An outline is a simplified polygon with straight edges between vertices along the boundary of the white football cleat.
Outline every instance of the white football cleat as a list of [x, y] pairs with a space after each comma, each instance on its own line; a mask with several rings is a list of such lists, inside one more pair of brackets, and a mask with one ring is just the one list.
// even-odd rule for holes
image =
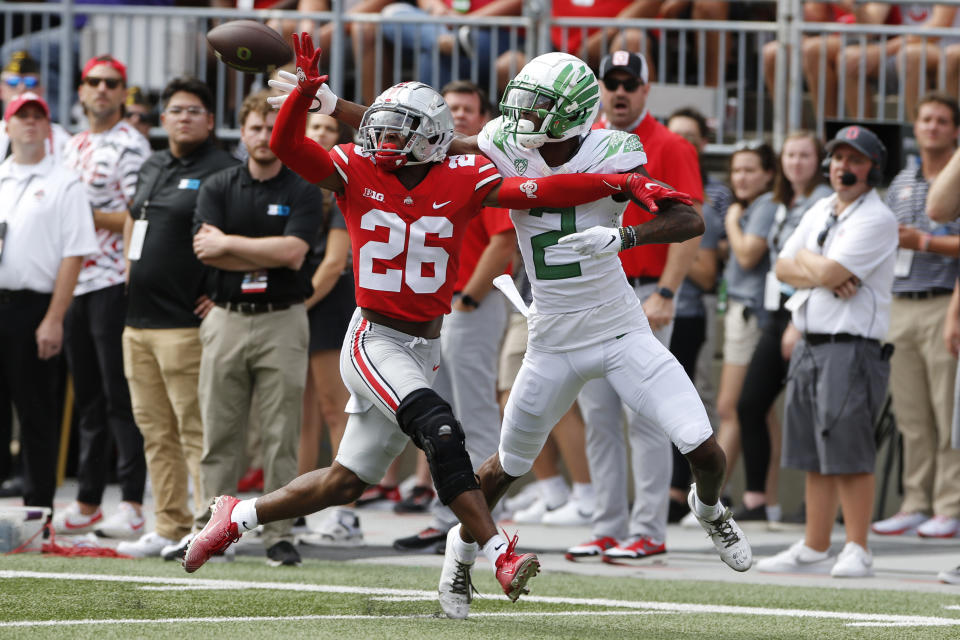
[[460, 536], [460, 524], [451, 529], [447, 535], [443, 565], [438, 589], [440, 605], [444, 613], [451, 619], [464, 619], [468, 616], [474, 592], [471, 577], [471, 572], [474, 562], [462, 562], [456, 555], [454, 546], [456, 537]]
[[718, 518], [709, 521], [700, 517], [696, 509], [696, 485], [692, 484], [688, 497], [688, 505], [702, 527], [708, 534], [723, 561], [734, 570], [743, 572], [748, 570], [752, 564], [752, 550], [743, 532], [734, 520], [731, 511], [718, 502], [723, 512]]

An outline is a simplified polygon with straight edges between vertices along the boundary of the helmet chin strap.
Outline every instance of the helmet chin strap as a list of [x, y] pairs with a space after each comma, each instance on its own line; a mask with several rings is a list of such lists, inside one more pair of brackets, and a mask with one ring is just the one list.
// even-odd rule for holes
[[382, 146], [383, 150], [376, 152], [374, 156], [377, 166], [385, 171], [392, 172], [397, 170], [407, 164], [408, 158], [407, 154], [400, 153], [397, 146], [392, 143], [384, 143]]

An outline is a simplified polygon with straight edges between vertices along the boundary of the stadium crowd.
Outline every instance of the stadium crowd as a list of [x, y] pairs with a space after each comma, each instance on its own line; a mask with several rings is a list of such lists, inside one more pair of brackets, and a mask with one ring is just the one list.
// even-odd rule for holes
[[[117, 551], [136, 557], [182, 558], [207, 521], [214, 498], [239, 491], [274, 491], [318, 467], [326, 436], [334, 459], [343, 439], [349, 393], [339, 375], [339, 348], [357, 304], [347, 224], [337, 199], [288, 168], [268, 145], [281, 98], [298, 81], [288, 73], [286, 89], [250, 91], [236, 111], [241, 145], [227, 152], [214, 136], [214, 96], [207, 84], [189, 76], [169, 80], [155, 106], [114, 55], [97, 55], [80, 68], [76, 102], [83, 117], [66, 133], [44, 95], [58, 80], [42, 74], [35, 54], [5, 44], [0, 93], [0, 448], [0, 494], [22, 495], [26, 504], [53, 507], [66, 371], [72, 380], [79, 489], [75, 500], [54, 513], [55, 531], [122, 539]], [[960, 183], [959, 43], [907, 37], [844, 49], [832, 34], [803, 41], [803, 69], [815, 106], [869, 117], [878, 106], [855, 90], [857, 77], [925, 73], [932, 87], [945, 76], [944, 92], [904, 87], [916, 157], [893, 158], [870, 127], [852, 123], [825, 141], [808, 131], [791, 132], [779, 151], [760, 139], [737, 144], [723, 176], [708, 173], [700, 155], [710, 134], [707, 120], [694, 106], [679, 108], [661, 123], [646, 108], [655, 74], [650, 33], [575, 29], [554, 32], [554, 48], [582, 55], [599, 80], [600, 113], [592, 128], [637, 134], [644, 147], [648, 174], [689, 195], [704, 223], [703, 236], [679, 243], [643, 245], [620, 253], [624, 273], [658, 342], [671, 352], [691, 380], [714, 376], [717, 390], [700, 398], [716, 412], [716, 438], [730, 473], [741, 458], [747, 483], [730, 510], [735, 521], [781, 522], [779, 469], [804, 471], [804, 537], [787, 550], [754, 563], [761, 572], [823, 571], [838, 577], [872, 575], [868, 534], [960, 537], [960, 204], [946, 186]], [[700, 526], [688, 462], [656, 422], [627, 407], [608, 382], [597, 379], [584, 386], [532, 465], [535, 479], [500, 504], [493, 516], [554, 525], [591, 525], [592, 538], [568, 550], [567, 559], [641, 560], [668, 552], [667, 522]], [[461, 422], [474, 472], [497, 451], [503, 410], [523, 358], [528, 326], [491, 280], [507, 272], [530, 303], [530, 291], [507, 212], [489, 206], [469, 227], [444, 329], [438, 391]], [[362, 544], [362, 509], [388, 507], [400, 512], [433, 512], [429, 528], [395, 540], [398, 550], [445, 549], [457, 519], [433, 486], [428, 457], [422, 456], [411, 479], [402, 481], [397, 465], [313, 532], [292, 518], [268, 522], [260, 534], [271, 565], [298, 565], [296, 543]], [[498, 114], [486, 93], [451, 66], [479, 57], [502, 91], [526, 60], [489, 29], [443, 29], [426, 23], [417, 33], [395, 32], [400, 48], [422, 48], [421, 80], [438, 77], [457, 132], [474, 137]], [[960, 14], [956, 6], [806, 2], [806, 20], [957, 27]], [[553, 2], [555, 16], [726, 19], [737, 16], [738, 2]], [[903, 450], [903, 501], [895, 514], [872, 523], [877, 445], [874, 432], [889, 392]], [[346, 4], [351, 12], [501, 15], [520, 15], [522, 2], [362, 1]], [[328, 115], [310, 115], [304, 134], [329, 151], [354, 134]], [[372, 72], [381, 61], [367, 55], [361, 94], [369, 104], [379, 91]], [[839, 555], [831, 555], [829, 534], [840, 508], [848, 537]], [[105, 483], [117, 480], [123, 499], [115, 513], [100, 510]], [[142, 503], [148, 476], [154, 499], [156, 529], [146, 532]], [[631, 202], [622, 224], [643, 225], [656, 217]], [[350, 35], [359, 53], [370, 43], [369, 23], [355, 23]], [[325, 0], [299, 0], [303, 11], [329, 10]], [[960, 568], [940, 573], [944, 581], [960, 585]], [[148, 142], [144, 135], [159, 123], [166, 137]], [[894, 161], [904, 164], [888, 185], [883, 176]], [[707, 55], [716, 58], [720, 40], [706, 37]], [[282, 30], [314, 29], [308, 21]], [[322, 47], [332, 36], [318, 27]], [[721, 354], [719, 377], [710, 365]]]

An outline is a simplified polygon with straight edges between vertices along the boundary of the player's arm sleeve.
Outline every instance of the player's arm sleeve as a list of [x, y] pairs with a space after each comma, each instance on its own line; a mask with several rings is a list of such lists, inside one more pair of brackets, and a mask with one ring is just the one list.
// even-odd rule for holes
[[319, 144], [305, 136], [308, 109], [313, 99], [313, 95], [306, 95], [297, 87], [283, 103], [276, 119], [270, 142], [270, 148], [283, 163], [312, 184], [318, 184], [334, 172], [334, 164], [328, 152]]
[[566, 174], [539, 178], [526, 178], [516, 177], [506, 178], [489, 194], [489, 198], [494, 198], [492, 205], [514, 209], [530, 209], [536, 207], [567, 207], [594, 201], [612, 195], [628, 192], [627, 181], [631, 174]]

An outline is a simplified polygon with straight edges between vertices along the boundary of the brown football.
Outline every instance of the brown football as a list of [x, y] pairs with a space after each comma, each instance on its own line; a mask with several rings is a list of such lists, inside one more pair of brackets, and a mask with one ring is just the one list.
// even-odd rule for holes
[[293, 61], [293, 50], [276, 31], [261, 23], [251, 20], [235, 20], [226, 22], [210, 30], [205, 36], [218, 58], [230, 67], [246, 73], [270, 73], [277, 67]]

